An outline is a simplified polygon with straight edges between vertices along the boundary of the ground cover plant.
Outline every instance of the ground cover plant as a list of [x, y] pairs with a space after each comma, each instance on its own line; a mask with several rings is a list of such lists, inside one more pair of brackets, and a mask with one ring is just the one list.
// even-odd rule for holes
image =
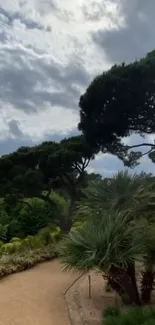
[[119, 309], [112, 307], [108, 307], [103, 313], [103, 317], [102, 324], [105, 325], [151, 325], [155, 324], [155, 310], [151, 308], [145, 307], [147, 308], [143, 308], [133, 307], [129, 309], [129, 310], [125, 312], [119, 310]]

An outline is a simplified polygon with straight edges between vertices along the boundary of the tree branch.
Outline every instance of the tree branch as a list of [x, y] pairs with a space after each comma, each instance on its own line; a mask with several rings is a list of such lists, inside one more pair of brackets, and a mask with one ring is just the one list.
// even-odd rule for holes
[[152, 152], [154, 148], [152, 148], [143, 154], [141, 155], [144, 156]]
[[127, 146], [127, 150], [134, 148], [142, 147], [145, 146], [149, 146], [150, 147], [151, 146], [152, 147], [151, 150], [155, 149], [155, 144], [149, 143], [144, 143], [135, 145], [129, 146]]

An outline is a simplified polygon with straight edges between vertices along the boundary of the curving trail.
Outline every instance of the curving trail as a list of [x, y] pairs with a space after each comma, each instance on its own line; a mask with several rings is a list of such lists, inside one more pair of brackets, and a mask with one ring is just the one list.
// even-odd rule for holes
[[76, 276], [69, 273], [66, 274], [62, 272], [59, 260], [55, 260], [53, 261], [40, 264], [34, 268], [27, 271], [9, 276], [0, 281], [0, 325], [70, 325], [66, 304], [63, 293], [72, 283]]

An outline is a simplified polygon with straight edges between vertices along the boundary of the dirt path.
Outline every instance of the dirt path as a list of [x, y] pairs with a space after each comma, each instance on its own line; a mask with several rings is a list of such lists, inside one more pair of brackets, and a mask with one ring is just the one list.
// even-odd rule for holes
[[62, 273], [61, 266], [58, 260], [54, 260], [54, 261], [41, 264], [34, 268], [27, 271], [10, 276], [0, 281], [0, 325], [70, 325], [68, 314], [64, 297], [63, 298], [63, 293], [76, 277], [74, 275]]

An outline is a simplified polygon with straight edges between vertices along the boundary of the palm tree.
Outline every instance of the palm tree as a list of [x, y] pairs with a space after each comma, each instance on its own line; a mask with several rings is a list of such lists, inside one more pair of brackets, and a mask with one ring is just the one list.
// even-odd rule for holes
[[[127, 171], [124, 172], [120, 172], [110, 179], [99, 180], [95, 182], [90, 182], [89, 187], [84, 190], [84, 196], [79, 204], [79, 213], [87, 220], [96, 218], [100, 220], [104, 210], [105, 211], [109, 212], [113, 211], [119, 211], [127, 214], [130, 221], [134, 223], [138, 220], [145, 220], [146, 224], [150, 223], [152, 225], [152, 220], [154, 223], [155, 215], [155, 191], [154, 178], [150, 175], [146, 175], [144, 172], [139, 175], [135, 174], [131, 176]], [[144, 271], [142, 274], [141, 290], [142, 294], [142, 301], [147, 303], [150, 299], [155, 275], [154, 271], [155, 259], [154, 249], [152, 249], [153, 245], [152, 244], [151, 248], [144, 257]], [[112, 287], [113, 287], [112, 281], [109, 281]], [[151, 229], [155, 229], [154, 225]]]
[[139, 226], [138, 227], [132, 224], [126, 214], [115, 212], [103, 212], [101, 220], [98, 219], [89, 221], [86, 226], [78, 232], [72, 232], [63, 240], [61, 248], [61, 256], [65, 271], [73, 269], [81, 271], [86, 271], [96, 269], [109, 280], [113, 288], [122, 298], [123, 302], [134, 303], [138, 305], [141, 304], [136, 282], [135, 273], [135, 261], [142, 257], [146, 250], [146, 243], [144, 240], [144, 232], [146, 236], [146, 228]]
[[78, 206], [79, 210], [84, 217], [90, 219], [90, 215], [96, 216], [102, 214], [103, 210], [115, 210], [126, 212], [130, 215], [131, 219], [136, 219], [140, 217], [147, 216], [147, 218], [154, 215], [155, 205], [155, 193], [154, 182], [152, 178], [144, 173], [131, 175], [129, 175], [128, 171], [117, 173], [114, 177], [110, 179], [106, 179], [95, 181], [90, 182], [88, 187], [84, 191], [84, 196], [81, 200]]
[[[155, 224], [151, 224], [150, 229], [149, 227], [146, 241], [147, 239], [147, 248], [146, 253], [143, 257], [143, 271], [141, 272], [142, 276], [141, 285], [141, 298], [142, 302], [146, 304], [150, 302], [151, 298], [151, 294], [154, 288], [153, 286], [154, 282], [155, 272]], [[145, 226], [147, 222], [145, 220]]]

